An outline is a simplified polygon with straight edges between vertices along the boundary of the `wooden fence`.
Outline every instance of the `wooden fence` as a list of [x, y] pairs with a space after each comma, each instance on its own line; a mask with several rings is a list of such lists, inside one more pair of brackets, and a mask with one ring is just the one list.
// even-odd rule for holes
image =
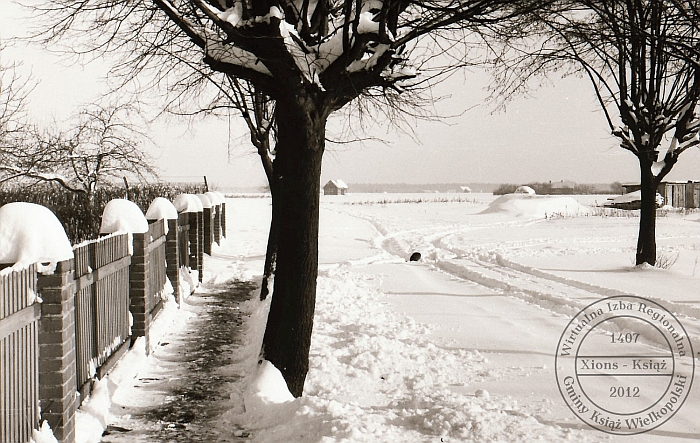
[[12, 272], [4, 271], [0, 280], [0, 442], [28, 442], [32, 431], [37, 427], [39, 414], [38, 395], [39, 388], [38, 367], [39, 344], [38, 339], [40, 305], [32, 304], [36, 289], [36, 268], [33, 264], [27, 269]]
[[[53, 274], [38, 275], [34, 265], [22, 271], [0, 271], [0, 442], [25, 443], [30, 440], [32, 430], [37, 428], [40, 420], [47, 420], [59, 442], [71, 443], [75, 442], [75, 410], [90, 391], [93, 381], [104, 376], [134, 341], [135, 337], [144, 336], [149, 350], [148, 335], [150, 326], [163, 304], [162, 296], [168, 275], [176, 291], [180, 267], [189, 266], [198, 271], [202, 280], [205, 229], [203, 213], [180, 214], [177, 220], [172, 220], [166, 237], [165, 220], [159, 220], [149, 224], [149, 231], [143, 234], [134, 234], [131, 246], [127, 234], [111, 235], [74, 247], [74, 258], [58, 263]], [[220, 219], [217, 228], [224, 237], [225, 211], [222, 206], [216, 210]], [[214, 239], [214, 223], [208, 223], [207, 242]], [[33, 301], [37, 292], [44, 300], [40, 304]], [[130, 314], [134, 325], [130, 327]]]
[[76, 290], [75, 309], [77, 386], [84, 399], [92, 378], [105, 372], [112, 366], [106, 363], [123, 353], [129, 340], [129, 267], [131, 260], [129, 253], [129, 239], [127, 233], [103, 238], [74, 248]]

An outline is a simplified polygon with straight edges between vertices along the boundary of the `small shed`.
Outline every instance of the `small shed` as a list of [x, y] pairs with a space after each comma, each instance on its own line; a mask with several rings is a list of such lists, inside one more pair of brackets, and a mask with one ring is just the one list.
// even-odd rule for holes
[[[687, 181], [667, 181], [660, 183], [657, 189], [658, 193], [664, 198], [665, 205], [680, 208], [700, 208], [700, 181], [689, 180]], [[641, 185], [637, 184], [623, 184], [624, 195], [641, 189]]]
[[471, 193], [472, 191], [470, 187], [466, 186], [460, 186], [460, 189], [462, 193]]
[[335, 180], [331, 180], [323, 186], [324, 195], [345, 195], [349, 186], [341, 180], [337, 179]]

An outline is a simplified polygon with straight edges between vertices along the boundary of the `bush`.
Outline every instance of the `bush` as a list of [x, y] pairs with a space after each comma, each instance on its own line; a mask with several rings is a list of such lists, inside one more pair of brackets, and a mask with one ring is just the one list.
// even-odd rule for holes
[[[95, 193], [92, 203], [88, 200], [85, 194], [71, 192], [52, 184], [39, 184], [32, 187], [17, 187], [0, 191], [0, 206], [7, 203], [20, 201], [43, 205], [51, 210], [62, 224], [70, 241], [75, 244], [98, 237], [102, 212], [106, 204], [111, 200], [117, 198], [127, 198], [126, 191], [123, 187], [112, 186], [99, 188]], [[203, 185], [173, 184], [160, 183], [156, 184], [141, 185], [129, 188], [129, 199], [138, 205], [141, 209], [145, 213], [153, 200], [157, 197], [163, 197], [171, 200], [180, 193], [200, 193], [204, 191]]]

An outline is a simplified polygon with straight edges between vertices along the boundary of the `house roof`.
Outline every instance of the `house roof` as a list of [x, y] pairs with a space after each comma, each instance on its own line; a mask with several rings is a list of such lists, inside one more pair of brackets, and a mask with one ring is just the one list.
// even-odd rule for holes
[[335, 180], [330, 180], [324, 187], [329, 185], [330, 184], [334, 185], [336, 188], [341, 189], [348, 189], [348, 185], [343, 182], [342, 180], [337, 179]]
[[551, 187], [556, 189], [567, 188], [574, 188], [575, 186], [575, 182], [571, 181], [565, 181], [563, 180], [559, 182], [551, 182]]

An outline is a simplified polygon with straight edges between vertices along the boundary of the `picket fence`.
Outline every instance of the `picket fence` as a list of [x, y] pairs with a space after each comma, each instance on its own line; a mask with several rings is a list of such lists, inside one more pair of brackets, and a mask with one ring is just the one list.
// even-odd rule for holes
[[[108, 372], [138, 337], [145, 337], [147, 347], [150, 325], [163, 305], [162, 295], [167, 277], [171, 281], [177, 302], [180, 302], [179, 274], [183, 266], [199, 271], [200, 281], [203, 269], [203, 252], [212, 248], [203, 241], [219, 241], [225, 234], [225, 204], [221, 203], [208, 212], [181, 213], [177, 220], [164, 220], [149, 222], [149, 232], [133, 235], [131, 255], [128, 234], [109, 235], [74, 247], [74, 258], [58, 263], [54, 272], [48, 275], [38, 274], [34, 265], [22, 270], [3, 269], [0, 273], [0, 443], [27, 443], [42, 421], [47, 420], [60, 443], [73, 443], [75, 439], [75, 412], [81, 400], [88, 396], [94, 383]], [[34, 302], [39, 296], [42, 303]]]

